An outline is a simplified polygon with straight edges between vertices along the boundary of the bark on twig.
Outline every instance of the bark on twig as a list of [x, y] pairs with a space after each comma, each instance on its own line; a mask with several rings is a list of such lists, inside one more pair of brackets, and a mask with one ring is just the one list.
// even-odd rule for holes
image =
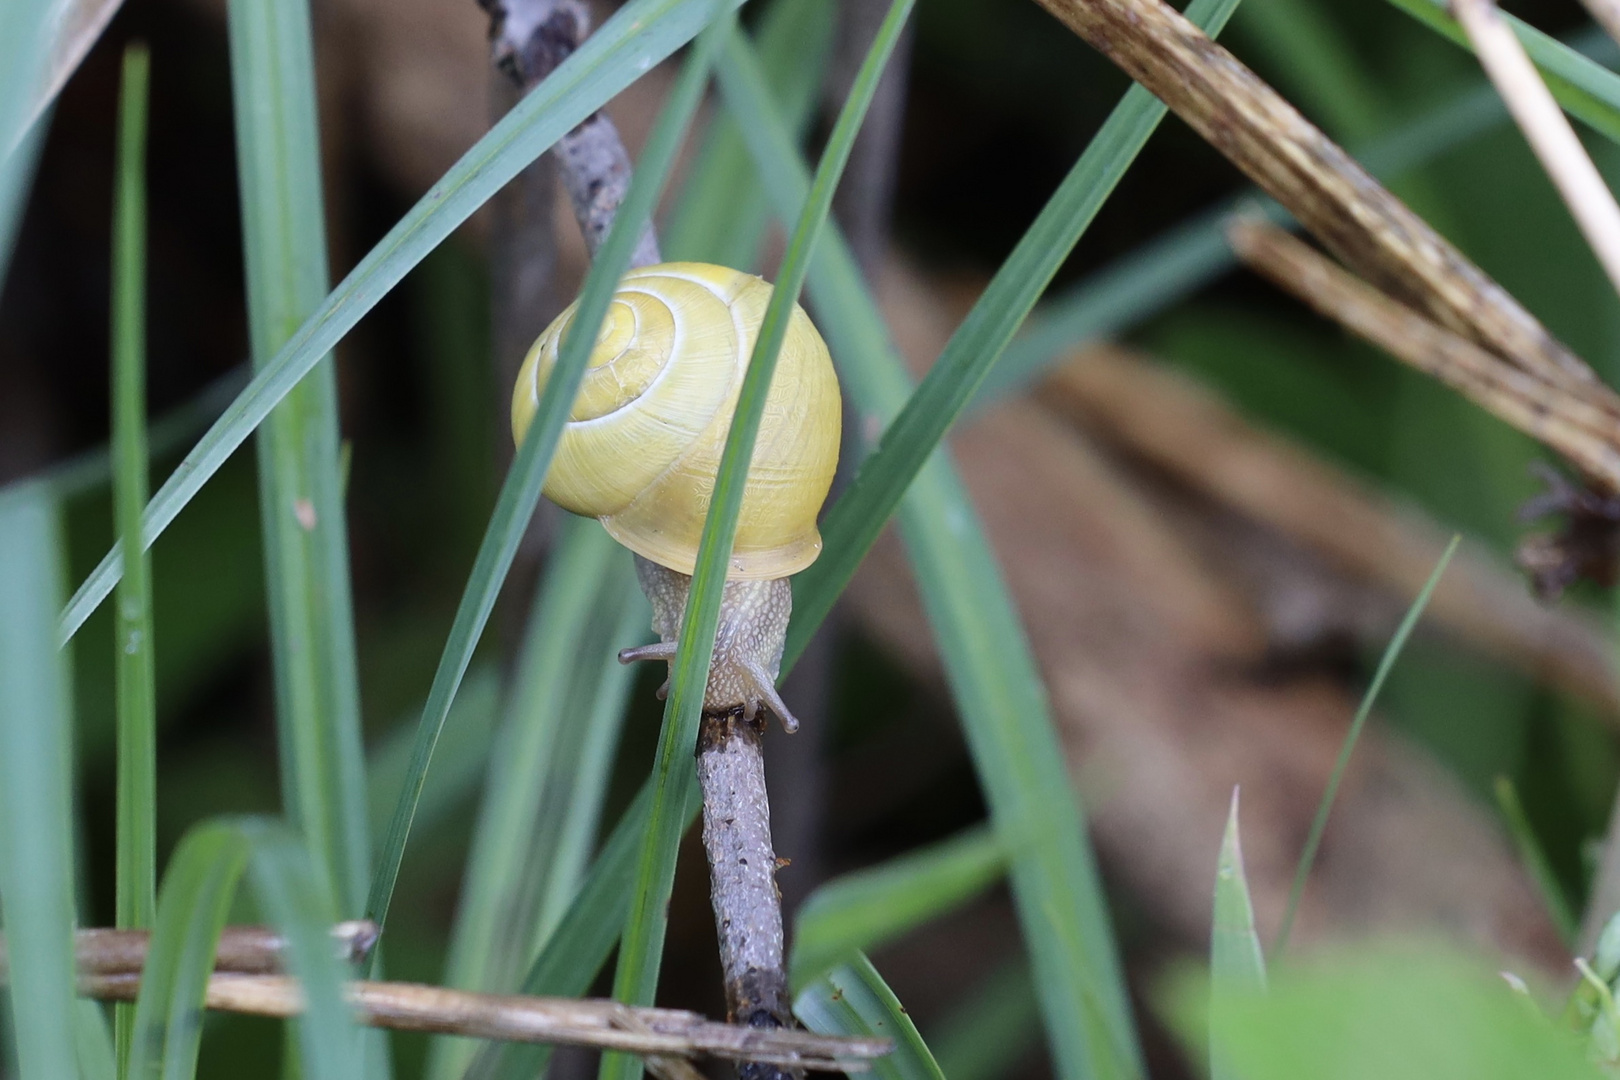
[[1620, 399], [1598, 381], [1590, 370], [1505, 291], [1381, 185], [1262, 80], [1162, 0], [1038, 0], [1046, 9], [1162, 100], [1205, 139], [1283, 205], [1337, 256], [1378, 287], [1427, 313], [1434, 320], [1546, 380], [1603, 400], [1604, 407], [1620, 412]]
[[1615, 288], [1620, 292], [1620, 208], [1512, 29], [1504, 22], [1493, 0], [1452, 0], [1452, 11], [1472, 43], [1482, 65], [1535, 154], [1562, 197]]
[[[590, 31], [589, 13], [581, 0], [478, 0], [490, 16], [493, 62], [525, 91], [534, 87], [579, 47]], [[606, 113], [599, 110], [558, 141], [551, 152], [592, 257], [603, 241], [628, 188], [632, 169], [630, 159], [616, 128]], [[650, 221], [643, 231], [632, 258], [632, 266], [652, 265], [662, 261]]]
[[[580, 1046], [678, 1058], [708, 1057], [769, 1062], [790, 1068], [848, 1072], [864, 1070], [871, 1059], [888, 1053], [893, 1044], [887, 1039], [845, 1039], [787, 1030], [761, 1030], [713, 1022], [689, 1011], [633, 1007], [609, 1000], [584, 1000], [482, 994], [417, 984], [362, 981], [347, 984], [347, 996], [360, 1022], [373, 1027], [513, 1041]], [[305, 1007], [298, 981], [287, 976], [220, 973], [209, 978], [205, 1004], [210, 1009], [276, 1018], [295, 1018]], [[139, 974], [81, 976], [80, 994], [104, 1000], [133, 1000], [139, 988]]]
[[1513, 367], [1486, 350], [1432, 322], [1346, 272], [1285, 231], [1255, 220], [1236, 220], [1227, 234], [1239, 256], [1256, 271], [1390, 354], [1450, 385], [1479, 405], [1553, 449], [1612, 491], [1620, 492], [1620, 417], [1593, 402], [1598, 383], [1580, 393]]
[[[75, 941], [75, 970], [84, 975], [109, 975], [141, 972], [146, 960], [150, 937], [149, 931], [103, 928], [76, 930]], [[271, 928], [254, 926], [227, 926], [223, 930], [215, 956], [215, 971], [236, 973], [269, 974], [281, 971], [286, 942], [280, 934]], [[356, 963], [366, 958], [378, 940], [378, 926], [369, 920], [351, 920], [333, 926], [331, 935], [336, 955], [346, 963]], [[0, 939], [0, 979], [4, 979], [7, 969], [4, 939]]]

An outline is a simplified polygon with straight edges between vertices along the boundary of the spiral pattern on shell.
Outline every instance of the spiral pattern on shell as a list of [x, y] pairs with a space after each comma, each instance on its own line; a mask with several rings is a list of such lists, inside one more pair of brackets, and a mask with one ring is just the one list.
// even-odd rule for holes
[[[759, 277], [719, 266], [697, 263], [668, 263], [630, 271], [614, 295], [545, 482], [545, 494], [568, 511], [599, 518], [614, 538], [646, 559], [691, 575], [725, 440], [772, 286]], [[841, 423], [839, 391], [827, 347], [805, 313], [795, 305], [769, 393], [743, 499], [728, 578], [755, 580], [791, 576], [814, 561], [822, 546], [815, 522], [836, 468]], [[520, 371], [512, 403], [513, 435], [521, 444], [578, 305], [571, 305], [535, 340]]]

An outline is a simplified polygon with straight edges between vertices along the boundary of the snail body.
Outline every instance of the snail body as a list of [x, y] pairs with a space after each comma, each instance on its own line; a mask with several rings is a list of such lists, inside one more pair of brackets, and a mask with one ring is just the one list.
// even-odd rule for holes
[[[660, 643], [621, 653], [620, 660], [673, 660], [692, 574], [727, 434], [773, 286], [756, 276], [708, 263], [666, 263], [630, 271], [615, 293], [545, 481], [544, 494], [571, 512], [598, 518], [613, 538], [636, 554], [638, 579], [652, 604]], [[741, 504], [704, 708], [716, 716], [738, 709], [750, 722], [766, 706], [792, 731], [797, 725], [774, 689], [792, 600], [787, 578], [812, 563], [822, 548], [815, 520], [836, 470], [841, 424], [839, 388], [826, 345], [803, 310], [795, 305], [771, 385]], [[514, 438], [523, 441], [578, 304], [567, 308], [535, 341], [520, 370], [511, 406]]]

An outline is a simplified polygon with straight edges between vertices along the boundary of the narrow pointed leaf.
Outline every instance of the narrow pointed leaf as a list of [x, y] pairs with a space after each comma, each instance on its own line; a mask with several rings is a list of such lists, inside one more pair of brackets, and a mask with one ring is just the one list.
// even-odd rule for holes
[[795, 997], [794, 1012], [807, 1028], [820, 1034], [854, 1037], [887, 1037], [895, 1040], [895, 1051], [872, 1062], [871, 1075], [882, 1080], [945, 1080], [944, 1075], [902, 1005], [864, 954], [857, 952], [815, 979]]

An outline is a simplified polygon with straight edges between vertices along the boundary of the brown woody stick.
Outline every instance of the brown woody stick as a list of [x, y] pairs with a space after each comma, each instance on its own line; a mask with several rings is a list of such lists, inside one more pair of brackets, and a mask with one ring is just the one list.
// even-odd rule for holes
[[1620, 415], [1620, 399], [1504, 290], [1383, 187], [1261, 79], [1161, 0], [1038, 0], [1044, 7], [1156, 96], [1287, 209], [1344, 262], [1377, 286], [1428, 314], [1430, 318], [1552, 384], [1578, 390], [1606, 410]]
[[1594, 387], [1579, 395], [1562, 384], [1551, 384], [1508, 365], [1503, 360], [1394, 301], [1338, 267], [1287, 232], [1257, 221], [1239, 220], [1229, 227], [1228, 237], [1242, 260], [1282, 288], [1401, 360], [1445, 382], [1488, 411], [1547, 445], [1612, 491], [1620, 490], [1620, 420], [1591, 404]]
[[[843, 1039], [783, 1029], [755, 1029], [713, 1022], [685, 1010], [631, 1007], [609, 1000], [585, 1000], [481, 994], [416, 984], [366, 981], [348, 983], [347, 995], [359, 1022], [378, 1028], [618, 1050], [641, 1055], [685, 1058], [710, 1057], [771, 1063], [791, 1068], [849, 1072], [867, 1069], [869, 1060], [889, 1052], [893, 1044], [887, 1039]], [[209, 1009], [276, 1018], [292, 1018], [302, 1013], [305, 1004], [297, 980], [281, 975], [217, 973], [208, 980], [205, 1004]], [[79, 985], [81, 995], [106, 1000], [134, 1000], [140, 986], [138, 973], [83, 975]]]

